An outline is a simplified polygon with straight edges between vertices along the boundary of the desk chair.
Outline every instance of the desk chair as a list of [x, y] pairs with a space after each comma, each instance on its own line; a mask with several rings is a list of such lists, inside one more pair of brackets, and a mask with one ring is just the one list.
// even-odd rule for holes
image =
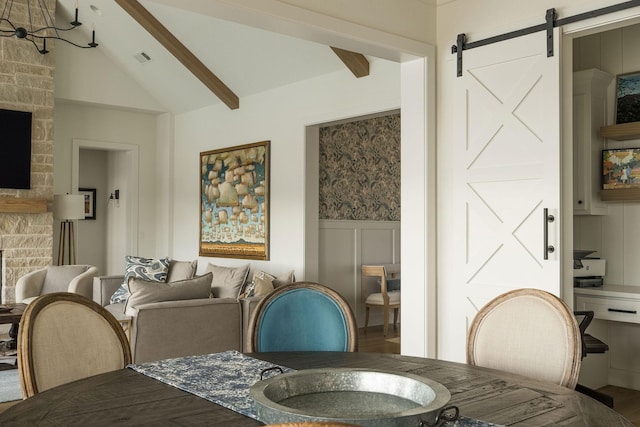
[[252, 315], [248, 329], [248, 352], [299, 351], [344, 351], [353, 352], [357, 350], [357, 327], [355, 318], [349, 304], [340, 294], [325, 286], [310, 282], [296, 282], [292, 284], [278, 287], [259, 302]]
[[[601, 354], [606, 353], [609, 349], [608, 345], [600, 340], [586, 333], [587, 328], [593, 319], [594, 315], [594, 311], [575, 311], [574, 314], [579, 320], [579, 328], [581, 333], [582, 345], [582, 360], [589, 354]], [[577, 384], [575, 388], [576, 390], [597, 400], [611, 408], [614, 408], [614, 402], [612, 397], [580, 384]]]
[[481, 308], [472, 322], [467, 338], [467, 360], [469, 364], [501, 370], [559, 384], [572, 389], [576, 386], [580, 369], [582, 348], [580, 331], [575, 317], [566, 304], [556, 296], [538, 289], [518, 289], [500, 295]]
[[[383, 265], [364, 265], [361, 267], [362, 285], [362, 295], [366, 296], [365, 305], [366, 309], [365, 318], [365, 333], [368, 326], [370, 308], [381, 308], [383, 311], [383, 319], [384, 323], [383, 330], [383, 336], [387, 336], [390, 312], [393, 308], [394, 314], [394, 328], [397, 324], [401, 298], [400, 290], [391, 292], [388, 288], [388, 273], [395, 274], [399, 273], [400, 264], [393, 264], [388, 267]], [[378, 277], [380, 282], [380, 293], [375, 293], [367, 294], [366, 277]]]
[[53, 387], [91, 376], [124, 368], [131, 362], [131, 351], [124, 330], [115, 318], [103, 307], [91, 300], [73, 293], [50, 293], [37, 298], [27, 306], [21, 320], [18, 333], [18, 363], [19, 375], [24, 397], [27, 398]]

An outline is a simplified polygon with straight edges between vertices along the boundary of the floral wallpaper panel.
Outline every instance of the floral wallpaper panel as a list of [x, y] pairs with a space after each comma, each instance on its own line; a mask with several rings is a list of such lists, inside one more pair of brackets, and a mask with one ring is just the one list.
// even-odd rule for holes
[[391, 115], [320, 128], [320, 192], [319, 196], [320, 212], [320, 219], [347, 220], [400, 221], [400, 113]]

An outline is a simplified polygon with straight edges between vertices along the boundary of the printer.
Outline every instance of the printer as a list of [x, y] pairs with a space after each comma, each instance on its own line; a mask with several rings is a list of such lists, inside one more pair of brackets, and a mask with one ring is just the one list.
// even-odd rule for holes
[[597, 287], [603, 285], [603, 276], [605, 275], [606, 261], [595, 257], [590, 257], [590, 255], [597, 251], [581, 250], [574, 250], [573, 271], [574, 283], [574, 287]]

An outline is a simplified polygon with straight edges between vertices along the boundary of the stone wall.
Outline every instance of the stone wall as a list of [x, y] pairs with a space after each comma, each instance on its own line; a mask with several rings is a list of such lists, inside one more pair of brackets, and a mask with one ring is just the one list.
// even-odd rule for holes
[[[54, 78], [54, 43], [48, 43], [49, 54], [41, 55], [29, 41], [12, 38], [0, 38], [0, 108], [6, 109], [32, 112], [32, 155], [31, 190], [0, 189], [0, 197], [39, 198], [51, 201], [53, 196]], [[0, 212], [0, 248], [3, 260], [2, 279], [2, 303], [15, 301], [15, 284], [17, 279], [28, 272], [47, 266], [52, 263], [52, 234], [53, 220], [51, 212], [18, 214]], [[11, 16], [11, 20], [27, 27], [26, 9], [26, 0], [15, 0]], [[52, 16], [55, 16], [55, 0], [46, 1]], [[8, 142], [2, 140], [2, 132], [0, 128], [0, 144]]]

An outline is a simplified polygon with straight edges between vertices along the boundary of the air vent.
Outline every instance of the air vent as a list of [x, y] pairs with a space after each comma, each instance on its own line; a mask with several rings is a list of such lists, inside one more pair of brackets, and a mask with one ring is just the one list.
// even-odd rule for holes
[[151, 61], [151, 58], [147, 53], [143, 52], [137, 53], [139, 54], [134, 55], [135, 59], [140, 63], [143, 64], [147, 63]]

